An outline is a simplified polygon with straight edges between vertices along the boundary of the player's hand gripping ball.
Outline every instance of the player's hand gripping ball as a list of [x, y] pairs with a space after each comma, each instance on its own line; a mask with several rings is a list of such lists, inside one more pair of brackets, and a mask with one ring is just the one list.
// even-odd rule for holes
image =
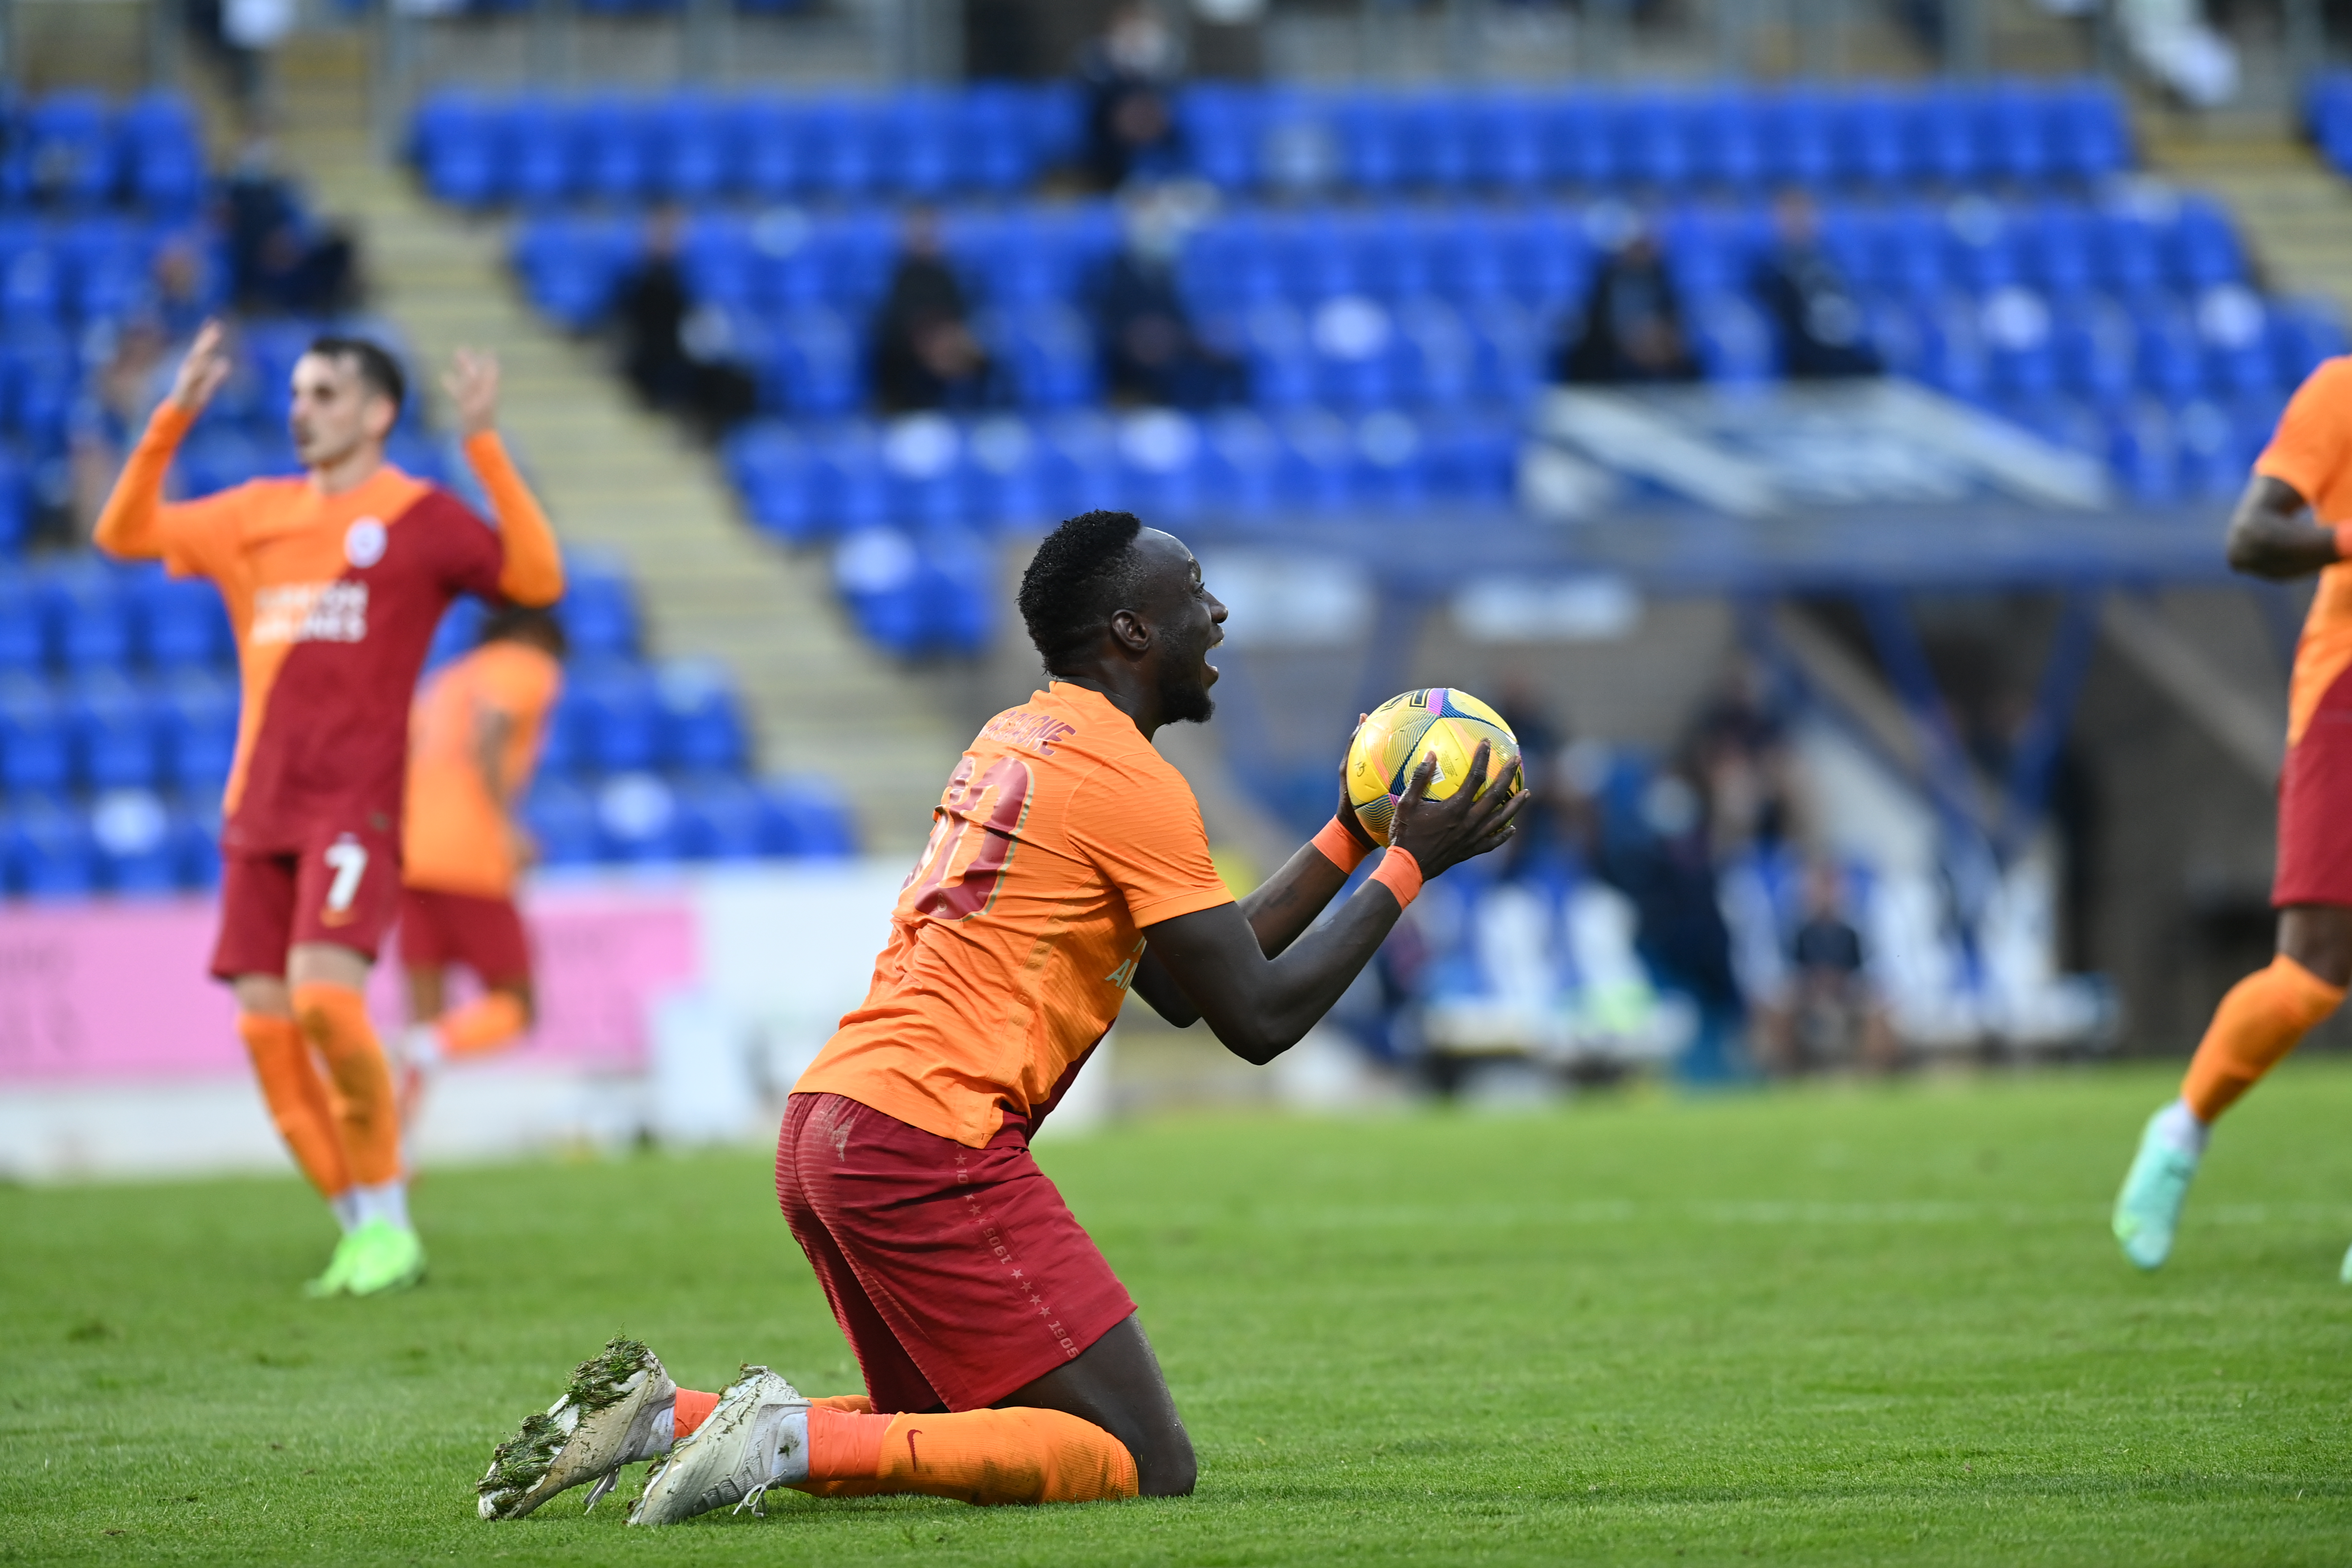
[[1349, 751], [1345, 778], [1349, 803], [1362, 827], [1378, 845], [1387, 846], [1396, 808], [1423, 757], [1434, 753], [1438, 766], [1425, 794], [1428, 799], [1444, 799], [1454, 795], [1468, 777], [1474, 754], [1482, 739], [1491, 745], [1487, 777], [1490, 782], [1509, 775], [1514, 794], [1522, 784], [1513, 771], [1521, 754], [1515, 736], [1497, 712], [1482, 701], [1457, 689], [1433, 688], [1405, 692], [1381, 704], [1358, 727]]

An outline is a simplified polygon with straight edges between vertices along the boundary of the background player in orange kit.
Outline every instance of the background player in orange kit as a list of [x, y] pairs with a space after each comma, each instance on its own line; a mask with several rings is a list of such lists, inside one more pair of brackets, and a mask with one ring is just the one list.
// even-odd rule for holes
[[[2352, 358], [2335, 358], [2315, 370], [2292, 399], [2232, 517], [2226, 550], [2232, 568], [2273, 580], [2319, 574], [2318, 586], [2299, 642], [2291, 679], [2287, 752], [2281, 778], [2273, 905], [2279, 911], [2274, 961], [2234, 986], [2220, 1005], [2192, 1059], [2179, 1099], [2152, 1116], [2116, 1203], [2112, 1226], [2129, 1260], [2144, 1269], [2160, 1266], [2169, 1254], [2182, 1205], [2215, 1120], [2342, 1003], [2352, 978]], [[2341, 1277], [2352, 1284], [2352, 1252], [2347, 1252]]]
[[[535, 1016], [530, 954], [512, 891], [531, 847], [513, 812], [538, 762], [547, 715], [560, 694], [565, 637], [554, 616], [541, 608], [510, 605], [485, 621], [476, 649], [431, 676], [412, 710], [398, 946], [408, 985], [412, 1023], [401, 1044], [400, 1109], [404, 1126], [413, 1126], [425, 1080], [444, 1059], [493, 1052], [529, 1027]], [[453, 964], [470, 969], [485, 994], [454, 1013], [446, 1010], [446, 973]]]
[[491, 530], [453, 496], [384, 462], [384, 446], [406, 395], [398, 363], [373, 342], [321, 337], [294, 365], [289, 427], [305, 478], [259, 479], [190, 503], [165, 504], [163, 483], [177, 447], [230, 370], [218, 323], [205, 324], [125, 467], [96, 527], [96, 543], [119, 558], [161, 558], [174, 575], [205, 575], [220, 588], [237, 639], [244, 692], [237, 748], [224, 799], [222, 914], [211, 971], [235, 987], [238, 1024], [274, 1121], [303, 1170], [333, 1208], [345, 1234], [312, 1293], [373, 1293], [421, 1279], [425, 1254], [409, 1218], [391, 1074], [362, 999], [368, 970], [398, 904], [402, 804], [410, 699], [432, 637], [449, 603], [463, 592], [542, 605], [561, 596], [563, 573], [553, 535], [493, 429], [499, 378], [494, 360], [461, 353], [445, 384], [456, 405], [467, 458], [488, 492], [499, 526]]
[[[499, 1447], [478, 1490], [484, 1518], [514, 1518], [572, 1484], [605, 1489], [629, 1461], [667, 1455], [629, 1520], [664, 1525], [783, 1486], [832, 1496], [916, 1492], [994, 1504], [1190, 1493], [1194, 1453], [1130, 1298], [1030, 1154], [1029, 1139], [1111, 1025], [1130, 988], [1180, 1027], [1203, 1016], [1227, 1048], [1258, 1065], [1286, 1050], [1323, 1016], [1372, 956], [1423, 880], [1505, 840], [1526, 796], [1495, 784], [1427, 800], [1435, 761], [1424, 760], [1397, 809], [1391, 846], [1370, 879], [1310, 931], [1370, 846], [1347, 806], [1268, 882], [1237, 905], [1214, 869], [1193, 793], [1150, 742], [1162, 724], [1208, 721], [1224, 611], [1183, 543], [1125, 513], [1094, 511], [1064, 522], [1036, 551], [1019, 597], [1049, 686], [984, 725], [950, 776], [927, 847], [903, 887], [869, 990], [790, 1094], [775, 1166], [778, 1201], [860, 1363], [867, 1395], [813, 1403], [762, 1366], [716, 1394], [677, 1389], [645, 1344], [618, 1340], [581, 1369], [569, 1394]], [[1466, 778], [1486, 778], [1490, 749], [1481, 742]]]

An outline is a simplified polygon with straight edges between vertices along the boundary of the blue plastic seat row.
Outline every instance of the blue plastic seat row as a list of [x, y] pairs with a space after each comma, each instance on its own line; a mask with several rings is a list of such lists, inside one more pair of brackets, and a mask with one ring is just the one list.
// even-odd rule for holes
[[116, 671], [137, 666], [163, 671], [187, 666], [221, 667], [234, 657], [228, 623], [218, 592], [203, 580], [168, 578], [158, 566], [120, 567], [89, 556], [31, 571], [0, 565], [0, 671]]
[[733, 774], [663, 774], [635, 771], [588, 786], [559, 774], [541, 773], [525, 804], [522, 816], [551, 865], [577, 865], [605, 861], [663, 863], [684, 860], [728, 861], [768, 858], [836, 858], [856, 852], [856, 837], [853, 817], [837, 793], [818, 780], [784, 778], [753, 782]]
[[190, 103], [175, 92], [151, 92], [115, 107], [98, 92], [76, 89], [0, 106], [0, 206], [16, 206], [37, 201], [80, 207], [126, 201], [165, 213], [186, 213], [199, 205], [206, 187], [202, 133]]
[[43, 221], [21, 215], [0, 218], [0, 323], [10, 327], [116, 320], [144, 304], [152, 296], [154, 256], [167, 244], [186, 247], [198, 260], [197, 282], [208, 294], [198, 305], [221, 305], [226, 269], [219, 256], [216, 237], [204, 231], [181, 226], [154, 226], [110, 216], [70, 221]]
[[988, 84], [953, 92], [918, 89], [875, 94], [623, 97], [565, 100], [533, 94], [498, 98], [458, 92], [437, 94], [419, 105], [412, 128], [410, 152], [430, 192], [440, 199], [468, 207], [589, 199], [624, 204], [660, 198], [697, 203], [724, 196], [775, 201], [810, 195], [853, 201], [878, 195], [929, 199], [965, 191], [1008, 193], [1026, 187], [1046, 165], [1066, 156], [1078, 132], [1079, 102], [1067, 87]]
[[197, 795], [216, 794], [229, 772], [236, 739], [239, 696], [227, 679], [184, 677], [152, 686], [137, 685], [112, 672], [96, 672], [61, 689], [17, 676], [0, 684], [0, 789], [56, 792], [75, 788], [152, 787], [167, 784]]
[[1209, 512], [1254, 517], [1294, 510], [1378, 510], [1444, 497], [1496, 502], [1509, 495], [1518, 441], [1517, 421], [1507, 411], [1485, 416], [1457, 413], [1418, 418], [1391, 408], [1349, 419], [1321, 407], [1301, 407], [1269, 417], [1241, 408], [1196, 417], [1160, 409], [1121, 417], [1079, 412], [1034, 422], [1006, 415], [963, 422], [923, 415], [885, 425], [854, 421], [802, 430], [779, 423], [752, 425], [730, 437], [725, 455], [730, 472], [756, 526], [794, 542], [881, 528], [1034, 527], [1097, 507], [1132, 507], [1179, 521]]
[[1769, 184], [1964, 187], [2000, 182], [2094, 181], [2128, 166], [2132, 153], [2121, 100], [2110, 85], [2084, 79], [2034, 83], [2012, 79], [1978, 86], [1835, 89], [1803, 83], [1771, 91], [1733, 88], [1603, 91], [1255, 89], [1202, 82], [1185, 89], [1178, 110], [1192, 167], [1225, 190], [1350, 186], [1363, 191], [1482, 188], [1523, 192], [1560, 185], [1678, 191], [1712, 185], [1744, 191]]
[[574, 660], [548, 731], [541, 767], [551, 773], [611, 773], [662, 769], [738, 772], [748, 762], [748, 733], [737, 691], [724, 669], [700, 662], [682, 662], [651, 668], [620, 660]]
[[105, 791], [85, 805], [37, 791], [0, 799], [0, 893], [42, 900], [77, 900], [100, 892], [142, 896], [210, 888], [218, 881], [219, 865], [211, 810], [206, 805], [172, 799], [143, 787]]

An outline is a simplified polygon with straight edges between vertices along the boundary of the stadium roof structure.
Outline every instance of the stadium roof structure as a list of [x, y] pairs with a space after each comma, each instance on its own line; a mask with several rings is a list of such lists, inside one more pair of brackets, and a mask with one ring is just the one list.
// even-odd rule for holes
[[[1387, 595], [1423, 598], [1499, 574], [1528, 580], [1612, 575], [1647, 594], [1758, 594], [2148, 585], [2226, 580], [2222, 506], [2212, 502], [2146, 506], [2117, 491], [2105, 465], [2002, 418], [1898, 377], [1827, 383], [1555, 390], [1538, 406], [1521, 455], [1521, 508], [1433, 512], [1422, 526], [1300, 518], [1286, 522], [1281, 543], [1290, 551], [1361, 561]], [[1213, 521], [1186, 530], [1215, 541], [1227, 533]]]

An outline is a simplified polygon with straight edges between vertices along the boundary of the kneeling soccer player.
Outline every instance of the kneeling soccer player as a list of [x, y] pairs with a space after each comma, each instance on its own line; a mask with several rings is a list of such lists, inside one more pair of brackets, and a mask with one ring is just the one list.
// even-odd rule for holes
[[580, 1370], [566, 1394], [499, 1448], [478, 1491], [484, 1518], [517, 1517], [565, 1488], [593, 1481], [592, 1505], [625, 1463], [663, 1457], [630, 1522], [665, 1524], [788, 1487], [824, 1496], [924, 1493], [981, 1503], [1039, 1503], [1188, 1493], [1196, 1480], [1193, 1452], [1131, 1300], [1029, 1153], [1029, 1137], [1111, 1024], [1129, 986], [1180, 1026], [1204, 1016], [1229, 1050], [1262, 1065], [1301, 1038], [1369, 962], [1423, 880], [1507, 839], [1525, 796], [1494, 787], [1426, 799], [1434, 763], [1425, 759], [1398, 807], [1391, 848], [1370, 880], [1309, 932], [1368, 848], [1348, 809], [1239, 906], [1219, 882], [1191, 789], [1150, 742], [1161, 724], [1208, 720], [1223, 610], [1183, 544], [1124, 513], [1091, 512], [1066, 522], [1043, 542], [1022, 582], [1020, 607], [1049, 676], [1048, 689], [989, 721], [951, 773], [925, 851], [903, 888], [870, 989], [789, 1096], [775, 1166], [780, 1204], [860, 1363], [867, 1395], [811, 1401], [765, 1367], [750, 1366], [719, 1394], [677, 1389], [646, 1346], [618, 1339]]

